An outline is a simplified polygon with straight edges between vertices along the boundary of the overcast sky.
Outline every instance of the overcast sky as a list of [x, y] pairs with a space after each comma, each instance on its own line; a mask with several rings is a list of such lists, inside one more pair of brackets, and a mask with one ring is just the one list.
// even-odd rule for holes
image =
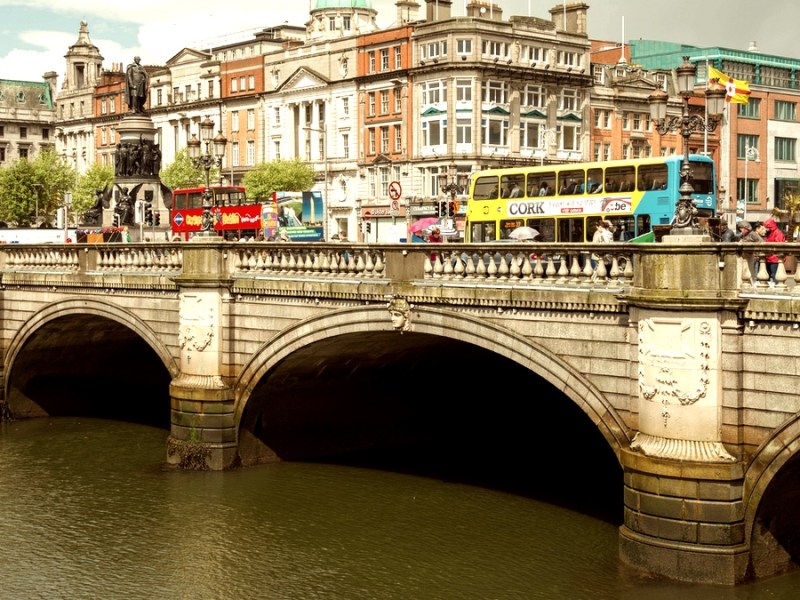
[[[222, 36], [245, 35], [255, 30], [287, 22], [294, 25], [303, 25], [315, 0], [239, 0], [229, 3], [212, 0], [0, 0], [0, 79], [39, 81], [45, 71], [56, 71], [62, 84], [67, 49], [76, 42], [81, 20], [87, 20], [91, 40], [100, 50], [107, 68], [116, 62], [127, 64], [137, 53], [145, 64], [162, 64], [186, 46], [209, 46], [213, 40], [226, 41]], [[587, 0], [589, 36], [594, 39], [617, 41], [643, 38], [746, 50], [753, 41], [762, 53], [800, 59], [800, 0], [764, 0], [760, 2], [733, 0]], [[505, 19], [514, 14], [550, 18], [550, 8], [563, 6], [563, 2], [536, 0], [497, 0]], [[390, 26], [395, 20], [395, 0], [373, 0], [380, 26]], [[453, 15], [464, 15], [465, 0], [453, 0]], [[690, 23], [681, 23], [682, 17], [691, 15]], [[418, 0], [421, 5], [424, 17], [424, 0]]]

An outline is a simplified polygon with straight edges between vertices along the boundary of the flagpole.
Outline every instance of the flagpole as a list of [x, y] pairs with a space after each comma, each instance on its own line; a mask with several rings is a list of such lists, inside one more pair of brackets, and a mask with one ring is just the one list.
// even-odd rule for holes
[[[708, 157], [708, 130], [704, 128], [704, 149], [703, 154]], [[709, 61], [706, 55], [706, 89], [710, 88], [709, 87]], [[707, 123], [708, 121], [708, 107], [706, 102], [704, 105], [704, 117]]]

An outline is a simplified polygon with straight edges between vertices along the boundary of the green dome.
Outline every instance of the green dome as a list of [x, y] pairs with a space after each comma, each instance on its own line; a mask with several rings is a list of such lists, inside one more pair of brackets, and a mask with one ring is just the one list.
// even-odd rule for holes
[[314, 10], [318, 10], [336, 8], [358, 8], [371, 9], [372, 5], [371, 0], [316, 0]]

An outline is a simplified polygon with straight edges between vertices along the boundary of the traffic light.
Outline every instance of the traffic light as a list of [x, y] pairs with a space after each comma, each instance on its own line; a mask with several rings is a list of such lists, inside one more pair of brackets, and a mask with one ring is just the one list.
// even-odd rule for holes
[[155, 226], [160, 226], [161, 219], [161, 215], [160, 212], [156, 212], [154, 216], [154, 220]]
[[366, 231], [367, 233], [371, 233], [371, 224], [372, 223], [368, 222], [366, 224]]
[[120, 215], [115, 213], [113, 216], [113, 225], [115, 228], [120, 226]]
[[440, 201], [438, 205], [438, 209], [437, 216], [443, 217], [447, 215], [447, 207], [448, 203], [444, 201]]
[[145, 203], [145, 222], [147, 226], [152, 226], [154, 222], [154, 218], [153, 214], [152, 205], [149, 203]]
[[456, 213], [456, 202], [452, 201], [448, 203], [448, 207], [447, 214], [450, 217], [454, 217]]

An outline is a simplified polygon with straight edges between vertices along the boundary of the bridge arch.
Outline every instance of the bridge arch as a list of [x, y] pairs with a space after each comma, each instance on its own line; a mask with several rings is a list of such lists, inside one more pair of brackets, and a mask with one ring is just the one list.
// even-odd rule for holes
[[[619, 461], [620, 449], [630, 444], [629, 431], [620, 415], [596, 387], [578, 371], [554, 354], [538, 346], [530, 340], [485, 320], [458, 313], [427, 307], [412, 307], [410, 316], [411, 328], [409, 332], [396, 331], [397, 335], [427, 334], [456, 340], [491, 351], [537, 373], [573, 401], [595, 425]], [[387, 307], [358, 306], [320, 315], [298, 323], [286, 329], [256, 352], [244, 366], [235, 385], [235, 429], [239, 431], [242, 416], [250, 396], [257, 384], [275, 366], [293, 353], [313, 343], [344, 335], [372, 332], [393, 332], [394, 328]]]
[[795, 415], [773, 431], [769, 438], [764, 441], [753, 456], [744, 475], [744, 516], [746, 544], [750, 549], [752, 575], [757, 578], [767, 577], [794, 569], [792, 565], [800, 559], [800, 518], [795, 516], [797, 503], [800, 498], [800, 486], [797, 482], [800, 475], [800, 415]]
[[4, 372], [6, 376], [4, 383], [6, 397], [8, 397], [9, 374], [12, 372], [14, 364], [27, 341], [43, 327], [57, 319], [74, 315], [99, 317], [108, 319], [127, 327], [141, 337], [154, 352], [173, 378], [178, 376], [180, 367], [161, 338], [142, 320], [129, 311], [109, 302], [94, 299], [76, 298], [54, 302], [38, 309], [16, 332], [9, 344], [4, 361]]

